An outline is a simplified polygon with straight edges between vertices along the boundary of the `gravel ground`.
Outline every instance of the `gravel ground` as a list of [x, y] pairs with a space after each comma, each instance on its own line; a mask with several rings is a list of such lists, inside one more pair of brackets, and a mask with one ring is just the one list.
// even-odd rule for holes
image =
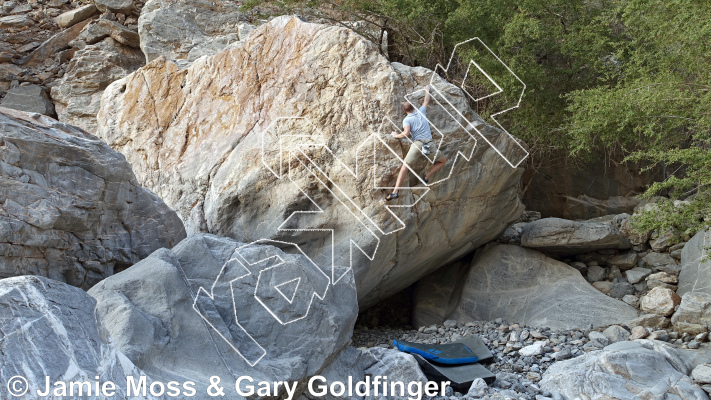
[[[575, 330], [565, 331], [552, 331], [548, 329], [533, 329], [514, 324], [508, 324], [500, 319], [492, 322], [470, 322], [465, 324], [447, 320], [443, 325], [424, 326], [418, 330], [381, 327], [371, 327], [357, 326], [353, 336], [353, 346], [358, 347], [384, 347], [393, 348], [392, 341], [396, 339], [423, 343], [438, 344], [448, 343], [472, 334], [478, 334], [494, 355], [494, 361], [486, 367], [495, 374], [498, 379], [488, 387], [480, 386], [470, 389], [469, 393], [451, 393], [450, 398], [519, 399], [541, 400], [559, 397], [541, 390], [538, 384], [544, 372], [556, 361], [569, 359], [582, 355], [588, 351], [599, 350], [608, 344], [608, 340], [600, 332]], [[651, 334], [657, 339], [686, 347], [687, 342], [693, 338], [677, 338], [675, 334], [660, 329]]]

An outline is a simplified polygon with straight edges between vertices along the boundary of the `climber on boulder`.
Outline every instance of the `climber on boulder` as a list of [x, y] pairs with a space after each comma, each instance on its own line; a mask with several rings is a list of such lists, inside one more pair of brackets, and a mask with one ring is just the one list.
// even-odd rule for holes
[[430, 86], [425, 86], [425, 97], [422, 106], [417, 110], [407, 101], [402, 103], [403, 111], [407, 114], [403, 121], [403, 130], [401, 133], [391, 132], [392, 137], [399, 139], [412, 135], [412, 143], [406, 156], [397, 178], [394, 190], [385, 198], [388, 201], [399, 197], [398, 192], [407, 174], [408, 168], [421, 156], [426, 156], [433, 152], [435, 153], [434, 165], [429, 170], [423, 177], [425, 184], [429, 184], [429, 178], [443, 167], [448, 159], [438, 150], [433, 140], [431, 130], [426, 115], [430, 100]]

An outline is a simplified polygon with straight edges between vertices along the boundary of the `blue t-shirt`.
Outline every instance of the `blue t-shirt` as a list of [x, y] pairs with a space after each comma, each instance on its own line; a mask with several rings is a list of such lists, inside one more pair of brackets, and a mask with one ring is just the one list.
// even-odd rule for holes
[[432, 136], [429, 123], [426, 119], [426, 107], [424, 105], [406, 116], [403, 121], [403, 129], [409, 125], [413, 141], [420, 140], [432, 140]]

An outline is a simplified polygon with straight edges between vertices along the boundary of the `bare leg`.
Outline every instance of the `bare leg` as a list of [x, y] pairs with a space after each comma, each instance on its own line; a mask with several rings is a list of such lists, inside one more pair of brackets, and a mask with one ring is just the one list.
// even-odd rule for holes
[[397, 178], [395, 188], [392, 193], [398, 193], [399, 189], [402, 185], [407, 174], [408, 170], [407, 165], [403, 164]]
[[442, 168], [443, 168], [447, 161], [447, 159], [446, 158], [442, 158], [442, 159], [436, 162], [427, 173], [425, 176], [425, 179], [429, 180], [429, 178], [437, 172]]

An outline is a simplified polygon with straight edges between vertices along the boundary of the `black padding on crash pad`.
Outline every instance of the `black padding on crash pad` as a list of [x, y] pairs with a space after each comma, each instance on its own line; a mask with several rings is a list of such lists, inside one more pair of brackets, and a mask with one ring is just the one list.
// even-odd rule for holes
[[494, 357], [491, 352], [478, 335], [472, 334], [452, 343], [461, 343], [468, 347], [478, 359], [477, 363], [487, 364], [492, 362]]
[[482, 365], [477, 363], [457, 365], [445, 364], [440, 364], [426, 359], [417, 354], [412, 354], [427, 377], [431, 380], [440, 381], [451, 381], [450, 386], [455, 390], [461, 393], [466, 393], [474, 380], [481, 377], [488, 385], [496, 380], [496, 376]]

